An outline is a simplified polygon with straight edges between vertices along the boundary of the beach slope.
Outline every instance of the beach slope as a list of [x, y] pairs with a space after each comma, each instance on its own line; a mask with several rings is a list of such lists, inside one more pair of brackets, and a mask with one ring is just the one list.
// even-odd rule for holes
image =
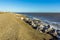
[[19, 18], [24, 17], [25, 19], [25, 16], [20, 14], [16, 15], [15, 13], [11, 13], [7, 12], [5, 13], [1, 12], [0, 15], [0, 40], [48, 40], [53, 37], [51, 37], [51, 36], [47, 34], [41, 33], [39, 31], [35, 30], [29, 25]]

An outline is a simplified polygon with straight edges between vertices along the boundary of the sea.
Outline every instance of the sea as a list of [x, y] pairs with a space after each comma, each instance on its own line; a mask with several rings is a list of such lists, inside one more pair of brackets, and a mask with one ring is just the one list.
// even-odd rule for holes
[[[31, 18], [34, 18], [32, 17], [37, 18], [50, 25], [56, 30], [60, 30], [60, 13], [20, 13], [18, 14], [23, 14]], [[58, 40], [60, 40], [60, 36], [59, 35]]]
[[18, 14], [23, 14], [31, 18], [34, 17], [39, 19], [48, 24], [52, 25], [54, 29], [55, 27], [56, 31], [57, 29], [60, 30], [60, 13], [20, 13]]

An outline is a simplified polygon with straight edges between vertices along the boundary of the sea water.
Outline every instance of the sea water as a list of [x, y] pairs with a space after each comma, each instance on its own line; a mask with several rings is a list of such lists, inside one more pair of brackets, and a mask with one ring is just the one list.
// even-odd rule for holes
[[35, 17], [42, 20], [43, 21], [51, 25], [56, 29], [59, 29], [60, 31], [60, 14], [54, 13], [56, 14], [52, 13], [54, 14], [50, 13], [22, 13], [32, 18], [33, 17]]
[[[35, 17], [41, 20], [46, 23], [51, 25], [54, 29], [59, 30], [60, 30], [60, 14], [54, 13], [56, 14], [52, 13], [54, 14], [45, 13], [41, 14], [43, 13], [22, 13], [24, 14], [31, 18], [34, 17]], [[60, 40], [60, 36], [59, 35], [58, 40]]]

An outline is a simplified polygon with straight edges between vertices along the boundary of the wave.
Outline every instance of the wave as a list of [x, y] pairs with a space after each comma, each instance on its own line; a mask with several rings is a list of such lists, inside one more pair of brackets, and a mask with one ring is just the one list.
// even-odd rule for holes
[[60, 22], [51, 21], [46, 19], [47, 18], [40, 17], [36, 17], [30, 16], [30, 18], [35, 18], [39, 19], [43, 22], [50, 25], [52, 27], [57, 30], [57, 29], [60, 30]]
[[[33, 18], [34, 17], [34, 18], [37, 18], [41, 20], [44, 22], [52, 26], [51, 27], [55, 28], [55, 29], [59, 29], [60, 30], [60, 21], [58, 19], [60, 19], [60, 16], [59, 17], [57, 17], [53, 15], [53, 16], [48, 16], [46, 15], [46, 16], [43, 16], [43, 14], [42, 15], [40, 14], [40, 16], [39, 15], [38, 16], [35, 16], [31, 14], [31, 15], [28, 13], [28, 14], [24, 14], [27, 15], [28, 17]], [[59, 18], [57, 19], [57, 18]], [[45, 15], [45, 14], [44, 14]], [[57, 14], [56, 14], [57, 15]]]
[[43, 20], [44, 22], [50, 25], [55, 29], [57, 30], [58, 28], [60, 31], [60, 22], [52, 22], [54, 21]]

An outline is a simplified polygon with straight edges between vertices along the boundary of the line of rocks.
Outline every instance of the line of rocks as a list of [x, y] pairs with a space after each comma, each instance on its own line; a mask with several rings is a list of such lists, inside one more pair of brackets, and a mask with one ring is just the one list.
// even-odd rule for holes
[[42, 33], [46, 33], [51, 35], [52, 36], [54, 37], [50, 40], [59, 40], [60, 34], [60, 30], [58, 30], [54, 29], [51, 25], [45, 23], [39, 19], [35, 18], [32, 19], [27, 17], [28, 18], [23, 19], [25, 22], [32, 26], [32, 28], [37, 30], [41, 32]]

